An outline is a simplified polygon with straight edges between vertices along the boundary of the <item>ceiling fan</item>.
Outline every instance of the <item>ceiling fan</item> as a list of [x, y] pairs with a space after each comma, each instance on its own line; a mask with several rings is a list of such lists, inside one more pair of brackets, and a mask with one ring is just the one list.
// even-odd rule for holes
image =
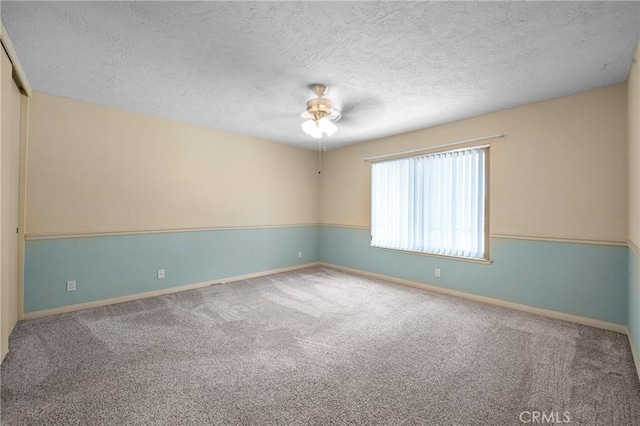
[[307, 101], [306, 106], [306, 111], [301, 114], [302, 118], [308, 119], [301, 126], [304, 132], [314, 138], [319, 139], [325, 134], [329, 136], [333, 135], [338, 129], [334, 122], [338, 121], [341, 117], [341, 113], [339, 109], [335, 107], [330, 99], [324, 97], [328, 89], [326, 85], [319, 84], [315, 84], [310, 87], [317, 96]]

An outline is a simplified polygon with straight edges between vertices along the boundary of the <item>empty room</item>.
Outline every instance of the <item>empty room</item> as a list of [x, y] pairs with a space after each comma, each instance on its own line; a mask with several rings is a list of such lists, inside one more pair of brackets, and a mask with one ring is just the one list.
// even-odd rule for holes
[[0, 420], [3, 425], [508, 425], [529, 424], [640, 425], [640, 2], [561, 2], [205, 1], [31, 2], [1, 0], [0, 137]]

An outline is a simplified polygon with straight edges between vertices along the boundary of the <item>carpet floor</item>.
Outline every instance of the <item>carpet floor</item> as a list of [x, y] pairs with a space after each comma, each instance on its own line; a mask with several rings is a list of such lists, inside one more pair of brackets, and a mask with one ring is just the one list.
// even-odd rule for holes
[[10, 352], [1, 367], [2, 424], [13, 425], [331, 425], [354, 424], [381, 425], [516, 425], [543, 419], [582, 425], [640, 425], [640, 386], [627, 339], [624, 335], [376, 280], [321, 267], [306, 269], [18, 323], [10, 339]]

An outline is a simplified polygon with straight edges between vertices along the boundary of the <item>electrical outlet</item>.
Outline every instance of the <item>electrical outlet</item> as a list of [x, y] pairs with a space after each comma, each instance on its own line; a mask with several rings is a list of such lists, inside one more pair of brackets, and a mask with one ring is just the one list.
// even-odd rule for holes
[[440, 278], [441, 276], [441, 270], [439, 269], [435, 269], [435, 277]]
[[302, 258], [302, 251], [298, 251], [298, 258]]
[[76, 281], [74, 280], [70, 280], [72, 281], [67, 281], [66, 286], [66, 290], [67, 292], [76, 291]]
[[163, 269], [158, 269], [157, 272], [157, 279], [160, 280], [165, 278], [165, 270]]

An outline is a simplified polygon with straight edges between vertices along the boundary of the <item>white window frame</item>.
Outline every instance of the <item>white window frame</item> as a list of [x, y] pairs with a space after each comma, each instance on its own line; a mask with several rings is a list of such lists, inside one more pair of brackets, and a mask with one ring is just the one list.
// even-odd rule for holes
[[[453, 258], [483, 263], [491, 263], [490, 258], [489, 210], [490, 145], [476, 145], [450, 150], [434, 151], [417, 155], [403, 156], [372, 162], [371, 179], [371, 246], [376, 249], [395, 250], [430, 256]], [[431, 223], [444, 236], [440, 239], [442, 246], [437, 247], [438, 240], [433, 232], [420, 235], [420, 227], [428, 226], [424, 223], [429, 206], [428, 202], [435, 203], [435, 198], [428, 200], [423, 197], [428, 189], [425, 185], [433, 187], [432, 194], [438, 193], [451, 198], [458, 192], [468, 192], [462, 200], [475, 199], [474, 207], [483, 208], [482, 223], [471, 212], [463, 217], [455, 216], [449, 204], [444, 204], [438, 209], [431, 210], [431, 214], [437, 214], [449, 221], [447, 231], [443, 231], [444, 226], [442, 222]], [[465, 181], [466, 187], [458, 185], [456, 190], [451, 189], [454, 175], [457, 179], [460, 174], [453, 169], [449, 169], [447, 174], [441, 170], [445, 161], [453, 162], [457, 165], [464, 165], [467, 178], [473, 181]], [[394, 179], [394, 184], [406, 189], [388, 196], [388, 181], [380, 181], [376, 179]], [[445, 175], [449, 177], [449, 193], [444, 189], [437, 179], [442, 179]], [[484, 165], [473, 163], [474, 152], [483, 154]], [[464, 231], [460, 233], [452, 230], [452, 228], [460, 229], [460, 220], [464, 220]], [[422, 174], [428, 168], [431, 179]], [[469, 175], [474, 169], [479, 175]], [[470, 225], [471, 218], [479, 221]], [[394, 202], [399, 212], [390, 209], [394, 209]], [[397, 202], [406, 208], [399, 208]], [[376, 207], [376, 203], [386, 207]]]

